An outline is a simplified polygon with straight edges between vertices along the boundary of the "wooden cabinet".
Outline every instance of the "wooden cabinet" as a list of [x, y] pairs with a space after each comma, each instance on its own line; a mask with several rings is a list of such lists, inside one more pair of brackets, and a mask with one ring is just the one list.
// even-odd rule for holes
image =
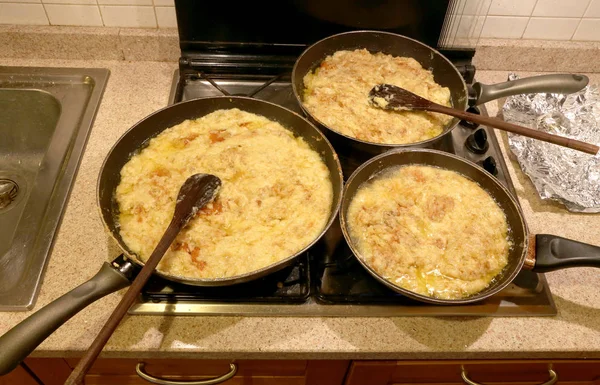
[[[503, 360], [387, 361], [305, 360], [233, 360], [153, 359], [98, 359], [85, 377], [85, 385], [146, 385], [150, 384], [136, 373], [136, 366], [143, 362], [143, 371], [152, 377], [183, 381], [213, 379], [230, 372], [232, 361], [236, 366], [236, 375], [222, 383], [226, 385], [404, 385], [411, 384], [448, 385], [469, 383], [462, 378], [463, 372], [467, 379], [479, 384], [499, 385], [503, 384], [518, 385], [533, 385], [547, 383], [551, 378], [549, 367], [557, 374], [557, 384], [576, 385], [600, 385], [600, 360]], [[0, 385], [38, 385], [35, 376], [45, 385], [62, 385], [78, 362], [78, 358], [28, 358], [25, 362], [27, 368], [19, 367], [12, 373], [0, 379]]]
[[72, 369], [68, 366], [65, 360], [61, 358], [28, 358], [10, 373], [4, 376], [0, 376], [0, 385], [62, 385], [71, 372]]
[[31, 374], [27, 372], [25, 368], [21, 366], [19, 366], [10, 373], [4, 376], [0, 376], [0, 385], [17, 385], [15, 384], [24, 385], [38, 385], [35, 379]]
[[344, 385], [358, 385], [427, 384], [466, 384], [462, 377], [463, 371], [467, 378], [475, 383], [492, 384], [509, 384], [513, 385], [528, 384], [542, 384], [548, 382], [552, 377], [550, 367], [556, 374], [558, 384], [600, 385], [600, 360], [581, 360], [571, 361], [567, 360], [547, 361], [524, 360], [470, 361], [352, 361], [350, 368]]
[[[140, 377], [136, 372], [136, 367], [140, 363], [144, 363], [143, 371], [154, 378], [185, 381], [210, 379], [222, 376], [230, 372], [232, 361], [236, 368], [236, 375], [222, 383], [226, 385], [301, 385], [309, 384], [322, 385], [341, 385], [350, 363], [346, 361], [335, 360], [331, 361], [319, 360], [314, 361], [298, 360], [199, 360], [151, 359], [140, 360], [136, 359], [98, 359], [85, 377], [85, 385], [148, 385], [149, 382]], [[67, 364], [72, 368], [76, 366], [78, 359], [66, 359]]]
[[33, 372], [44, 385], [63, 385], [65, 381], [71, 373], [72, 369], [63, 358], [30, 358], [25, 359], [25, 363], [29, 369]]

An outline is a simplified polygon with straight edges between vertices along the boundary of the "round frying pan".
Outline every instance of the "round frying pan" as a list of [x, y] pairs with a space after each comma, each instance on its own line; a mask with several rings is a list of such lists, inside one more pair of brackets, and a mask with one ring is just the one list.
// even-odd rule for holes
[[[340, 219], [343, 235], [357, 259], [372, 276], [391, 289], [408, 297], [425, 302], [444, 305], [462, 305], [482, 300], [499, 292], [513, 280], [522, 269], [531, 269], [536, 272], [547, 272], [564, 268], [582, 266], [600, 267], [600, 247], [594, 246], [555, 236], [542, 234], [530, 235], [520, 208], [512, 194], [493, 176], [475, 164], [455, 155], [440, 151], [427, 149], [395, 149], [375, 157], [358, 168], [350, 177], [345, 185], [340, 212]], [[418, 164], [439, 167], [457, 172], [476, 182], [490, 194], [505, 213], [510, 230], [510, 235], [513, 245], [509, 252], [508, 264], [495, 280], [485, 289], [471, 296], [461, 299], [439, 299], [418, 294], [398, 286], [377, 273], [368, 263], [361, 258], [349, 234], [347, 219], [349, 206], [359, 186], [387, 168], [410, 164]]]
[[138, 123], [122, 136], [114, 146], [105, 160], [98, 179], [98, 203], [103, 221], [109, 233], [133, 262], [139, 265], [143, 264], [129, 249], [121, 237], [118, 227], [118, 206], [114, 198], [116, 189], [120, 182], [120, 170], [130, 159], [131, 153], [144, 147], [148, 140], [161, 132], [166, 128], [171, 127], [185, 120], [201, 117], [217, 110], [234, 108], [261, 115], [278, 122], [304, 139], [311, 148], [319, 153], [330, 171], [330, 180], [333, 187], [333, 200], [327, 224], [318, 237], [304, 249], [276, 263], [259, 270], [247, 274], [224, 278], [206, 279], [169, 275], [156, 271], [155, 274], [173, 281], [198, 286], [223, 286], [241, 283], [256, 279], [279, 270], [293, 263], [295, 258], [316, 242], [327, 230], [335, 218], [340, 201], [343, 180], [338, 159], [331, 145], [321, 132], [298, 114], [272, 103], [252, 98], [228, 96], [198, 99], [173, 105], [157, 112]]
[[118, 206], [114, 199], [115, 191], [120, 181], [120, 170], [131, 156], [145, 147], [149, 140], [168, 128], [180, 123], [187, 119], [196, 119], [217, 110], [235, 108], [260, 115], [280, 123], [298, 137], [302, 137], [311, 148], [319, 153], [330, 171], [330, 180], [333, 187], [333, 198], [328, 221], [321, 234], [302, 250], [278, 262], [251, 273], [232, 277], [212, 279], [200, 279], [177, 276], [156, 272], [154, 273], [173, 282], [199, 286], [221, 286], [238, 284], [259, 278], [282, 269], [292, 264], [296, 258], [314, 244], [327, 230], [336, 218], [341, 200], [343, 178], [338, 158], [331, 145], [321, 132], [305, 119], [299, 115], [278, 105], [252, 98], [227, 96], [192, 100], [164, 108], [143, 119], [126, 132], [113, 147], [107, 156], [101, 169], [98, 181], [98, 202], [103, 222], [108, 232], [125, 253], [110, 263], [106, 262], [93, 278], [42, 308], [0, 337], [0, 375], [8, 373], [56, 329], [78, 312], [96, 300], [129, 285], [135, 273], [134, 265], [143, 264], [129, 249], [119, 234], [118, 225]]
[[[329, 127], [309, 112], [303, 105], [304, 89], [303, 77], [315, 69], [328, 56], [340, 50], [366, 49], [372, 53], [380, 52], [395, 56], [412, 57], [420, 63], [423, 68], [431, 70], [437, 83], [450, 89], [452, 107], [465, 111], [469, 106], [483, 103], [506, 96], [525, 93], [546, 92], [572, 93], [580, 90], [588, 84], [588, 78], [581, 75], [544, 75], [492, 85], [474, 83], [470, 90], [457, 69], [448, 59], [436, 50], [416, 40], [397, 34], [375, 31], [352, 31], [331, 36], [317, 42], [305, 50], [297, 60], [292, 70], [292, 85], [295, 96], [307, 115], [329, 138], [340, 156], [364, 160], [395, 147], [410, 148], [432, 148], [459, 123], [459, 119], [453, 118], [439, 136], [421, 142], [406, 144], [383, 144], [364, 141], [340, 133]], [[368, 99], [365, 94], [365, 104]]]

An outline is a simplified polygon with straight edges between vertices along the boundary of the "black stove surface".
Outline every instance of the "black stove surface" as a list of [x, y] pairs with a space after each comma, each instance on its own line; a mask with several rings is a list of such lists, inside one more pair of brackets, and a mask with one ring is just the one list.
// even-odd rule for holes
[[200, 287], [175, 283], [155, 276], [151, 278], [144, 288], [142, 297], [151, 301], [209, 301], [247, 303], [302, 303], [306, 301], [310, 293], [311, 279], [309, 275], [308, 260], [308, 253], [298, 258], [296, 262], [291, 266], [260, 279], [232, 286], [214, 287]]
[[[313, 294], [317, 301], [324, 304], [337, 304], [342, 303], [359, 305], [364, 304], [373, 304], [404, 307], [414, 307], [440, 309], [439, 305], [429, 305], [406, 297], [386, 287], [371, 276], [359, 263], [342, 236], [339, 223], [335, 223], [328, 235], [329, 239], [317, 245], [311, 254], [315, 256], [312, 270]], [[542, 305], [545, 301], [546, 282], [544, 276], [528, 271], [522, 271], [510, 285], [494, 297], [469, 306], [473, 312], [478, 307], [482, 311], [489, 306], [499, 306], [503, 299], [516, 303], [521, 307], [534, 307]], [[462, 308], [456, 305], [456, 309]]]
[[[198, 287], [176, 284], [157, 277], [152, 278], [142, 291], [141, 301], [132, 307], [131, 314], [238, 314], [259, 316], [269, 314], [281, 316], [391, 316], [414, 315], [477, 315], [496, 316], [555, 315], [556, 311], [545, 276], [523, 270], [510, 285], [498, 294], [483, 301], [465, 306], [444, 306], [425, 304], [400, 295], [375, 280], [358, 262], [343, 238], [338, 221], [335, 221], [331, 228], [319, 242], [287, 269], [253, 282], [226, 287]], [[288, 74], [277, 77], [251, 76], [244, 77], [222, 75], [208, 76], [204, 74], [182, 77], [176, 71], [170, 103], [205, 97], [229, 95], [245, 95], [279, 104], [299, 114], [303, 113], [294, 96]], [[454, 153], [481, 165], [495, 176], [516, 196], [497, 141], [491, 129], [463, 122], [438, 145], [438, 149]], [[467, 69], [467, 81], [472, 82], [473, 69]], [[487, 114], [484, 108], [472, 108], [471, 112]]]

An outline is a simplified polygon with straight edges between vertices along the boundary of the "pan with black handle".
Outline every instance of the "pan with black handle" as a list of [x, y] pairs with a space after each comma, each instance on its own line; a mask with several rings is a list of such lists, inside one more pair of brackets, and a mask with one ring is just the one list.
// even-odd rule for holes
[[393, 33], [378, 31], [351, 31], [330, 36], [313, 44], [304, 51], [295, 62], [292, 73], [292, 84], [294, 95], [305, 113], [327, 136], [340, 156], [350, 164], [344, 164], [344, 171], [349, 174], [359, 165], [371, 157], [394, 148], [439, 148], [444, 139], [461, 121], [457, 118], [451, 119], [438, 136], [420, 142], [403, 144], [375, 143], [359, 139], [340, 133], [315, 116], [304, 105], [304, 77], [319, 67], [325, 58], [341, 50], [365, 49], [374, 54], [379, 52], [399, 57], [412, 57], [425, 69], [431, 70], [434, 77], [434, 81], [444, 87], [448, 87], [450, 91], [450, 101], [453, 108], [465, 111], [471, 106], [485, 103], [498, 98], [525, 93], [551, 92], [568, 94], [582, 90], [588, 83], [589, 79], [585, 75], [567, 74], [554, 74], [537, 76], [491, 85], [487, 85], [477, 82], [469, 87], [456, 66], [447, 58], [438, 51], [414, 39]]
[[[600, 247], [583, 243], [553, 235], [543, 234], [530, 234], [520, 207], [513, 195], [492, 175], [477, 165], [456, 155], [431, 149], [395, 149], [375, 157], [360, 166], [350, 177], [345, 184], [340, 212], [340, 220], [343, 234], [356, 258], [372, 276], [389, 288], [408, 297], [425, 302], [443, 305], [463, 305], [483, 300], [501, 291], [513, 280], [522, 269], [528, 269], [542, 273], [570, 267], [600, 267]], [[509, 235], [513, 246], [509, 250], [508, 263], [501, 273], [482, 291], [463, 299], [443, 299], [430, 297], [416, 293], [396, 285], [381, 275], [361, 257], [348, 229], [348, 209], [359, 187], [384, 170], [406, 165], [419, 165], [432, 166], [454, 171], [470, 179], [487, 191], [505, 213], [510, 230]]]

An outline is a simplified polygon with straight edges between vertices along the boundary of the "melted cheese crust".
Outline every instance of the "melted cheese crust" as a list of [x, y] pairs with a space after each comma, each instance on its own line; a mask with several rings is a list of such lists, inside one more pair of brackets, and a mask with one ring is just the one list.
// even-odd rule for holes
[[278, 123], [261, 116], [235, 109], [217, 111], [195, 120], [187, 120], [164, 131], [150, 141], [148, 146], [132, 158], [121, 170], [121, 181], [115, 193], [120, 210], [120, 234], [127, 245], [141, 260], [146, 261], [157, 244], [172, 217], [179, 188], [190, 175], [197, 173], [211, 173], [222, 179], [222, 187], [216, 200], [205, 207], [178, 236], [158, 266], [158, 270], [166, 274], [195, 278], [215, 278], [235, 276], [255, 271], [291, 256], [307, 246], [321, 233], [329, 218], [333, 197], [333, 190], [329, 177], [329, 171], [317, 152]]
[[432, 72], [424, 69], [415, 59], [407, 57], [397, 57], [381, 53], [372, 54], [365, 49], [351, 51], [338, 51], [326, 58], [315, 71], [307, 74], [303, 79], [305, 88], [303, 98], [303, 103], [310, 113], [330, 128], [342, 134], [368, 142], [391, 144], [403, 144], [419, 142], [439, 136], [452, 118], [446, 115], [419, 111], [388, 111], [369, 105], [368, 100], [369, 91], [377, 84], [386, 83], [402, 87], [418, 95], [442, 105], [450, 106], [450, 90], [435, 83]]
[[408, 165], [387, 170], [360, 186], [348, 208], [349, 234], [362, 259], [380, 275], [396, 285], [422, 295], [445, 299], [461, 299], [479, 292], [488, 286], [507, 264], [511, 244], [508, 237], [508, 224], [504, 213], [489, 194], [476, 183], [455, 172], [430, 166]]

